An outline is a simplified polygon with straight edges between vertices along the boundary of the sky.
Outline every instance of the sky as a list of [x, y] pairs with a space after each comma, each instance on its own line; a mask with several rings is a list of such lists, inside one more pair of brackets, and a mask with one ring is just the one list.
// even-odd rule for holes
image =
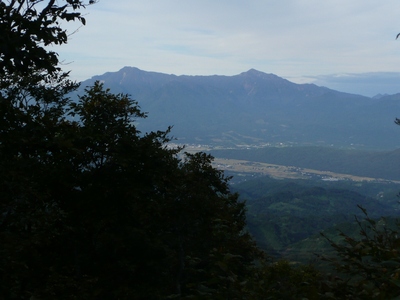
[[[400, 72], [400, 40], [395, 39], [400, 30], [400, 0], [377, 1], [373, 0], [221, 0], [151, 0], [143, 1], [121, 0], [101, 0], [83, 11], [87, 24], [81, 27], [76, 23], [66, 24], [70, 35], [68, 44], [55, 49], [63, 62], [65, 70], [71, 70], [71, 78], [79, 81], [109, 72], [117, 71], [126, 65], [144, 70], [179, 75], [235, 75], [253, 68], [266, 73], [272, 73], [297, 83], [315, 83], [321, 85], [337, 80], [362, 78], [371, 83], [377, 75], [382, 74], [391, 78]], [[370, 74], [368, 81], [364, 73]]]

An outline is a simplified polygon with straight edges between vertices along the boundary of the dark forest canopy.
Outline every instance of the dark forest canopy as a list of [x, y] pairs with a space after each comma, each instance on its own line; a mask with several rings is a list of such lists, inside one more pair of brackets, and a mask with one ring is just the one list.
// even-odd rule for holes
[[169, 130], [141, 133], [135, 128], [136, 119], [145, 117], [137, 103], [124, 94], [113, 94], [98, 82], [87, 88], [77, 103], [71, 103], [66, 95], [77, 87], [59, 67], [57, 54], [46, 49], [45, 45], [66, 43], [68, 36], [59, 25], [60, 20], [85, 22], [78, 10], [84, 7], [82, 1], [12, 1], [0, 3], [0, 198], [0, 294], [2, 299], [72, 299], [106, 299], [161, 298], [171, 295], [228, 295], [240, 292], [240, 285], [255, 259], [261, 256], [245, 229], [244, 204], [238, 201], [238, 196], [229, 191], [228, 178], [211, 166], [212, 156], [201, 153], [178, 158], [179, 149], [168, 149], [166, 143], [170, 141]]

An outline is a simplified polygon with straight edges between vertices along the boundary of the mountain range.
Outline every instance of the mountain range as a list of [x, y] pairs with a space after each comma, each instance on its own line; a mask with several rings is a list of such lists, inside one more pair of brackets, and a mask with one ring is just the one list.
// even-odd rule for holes
[[125, 67], [118, 71], [92, 77], [81, 84], [81, 90], [97, 80], [103, 82], [112, 92], [129, 94], [134, 99], [138, 101], [142, 111], [148, 112], [148, 118], [138, 121], [137, 126], [143, 132], [155, 130], [164, 130], [169, 126], [173, 126], [172, 134], [180, 143], [189, 144], [194, 143], [229, 147], [289, 144], [294, 145], [314, 145], [381, 150], [395, 149], [400, 147], [400, 128], [394, 124], [395, 117], [400, 117], [400, 94], [369, 97], [341, 92], [312, 84], [297, 84], [272, 74], [264, 73], [253, 69], [233, 76], [189, 76], [183, 75], [179, 76], [145, 71], [132, 67]]

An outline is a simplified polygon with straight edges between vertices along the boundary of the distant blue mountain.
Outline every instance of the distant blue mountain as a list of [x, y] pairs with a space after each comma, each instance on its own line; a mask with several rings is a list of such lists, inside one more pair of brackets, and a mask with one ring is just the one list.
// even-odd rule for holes
[[317, 145], [374, 149], [392, 149], [400, 147], [400, 127], [394, 124], [395, 117], [400, 117], [400, 94], [373, 98], [341, 92], [312, 84], [296, 84], [272, 74], [267, 74], [253, 69], [234, 76], [180, 76], [144, 71], [131, 67], [125, 67], [117, 72], [111, 72], [96, 76], [82, 83], [81, 89], [97, 80], [101, 81], [115, 93], [127, 93], [140, 104], [142, 110], [149, 113], [149, 118], [139, 121], [138, 126], [141, 131], [164, 130], [170, 125], [174, 126], [172, 134], [182, 143], [198, 143], [229, 146], [248, 144], [257, 145], [268, 143], [292, 143], [300, 145]]
[[314, 76], [314, 83], [320, 86], [326, 86], [333, 89], [345, 92], [359, 94], [366, 96], [374, 96], [378, 94], [395, 94], [400, 92], [400, 72], [370, 72], [368, 73], [349, 73], [326, 75]]

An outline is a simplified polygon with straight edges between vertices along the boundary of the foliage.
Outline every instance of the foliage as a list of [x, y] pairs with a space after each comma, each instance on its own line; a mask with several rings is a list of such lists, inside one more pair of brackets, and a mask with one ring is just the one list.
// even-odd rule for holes
[[34, 183], [32, 179], [39, 173], [46, 174], [45, 170], [38, 162], [38, 158], [43, 161], [54, 155], [47, 149], [60, 147], [58, 130], [62, 131], [64, 108], [68, 101], [67, 94], [75, 89], [78, 85], [68, 80], [68, 73], [63, 72], [59, 66], [58, 56], [55, 52], [47, 50], [46, 46], [67, 43], [67, 32], [60, 27], [60, 20], [76, 20], [85, 22], [77, 10], [83, 6], [82, 2], [77, 0], [57, 1], [0, 1], [0, 149], [2, 157], [0, 164], [2, 184], [3, 188], [1, 192], [2, 199], [7, 199], [11, 202], [3, 201], [4, 207], [13, 206], [12, 201], [36, 197], [43, 192]]
[[[52, 239], [60, 236], [59, 223], [64, 219], [64, 214], [51, 194], [51, 189], [63, 184], [64, 176], [58, 168], [63, 159], [65, 149], [64, 140], [60, 138], [67, 130], [62, 108], [69, 102], [65, 95], [76, 88], [76, 84], [68, 80], [68, 74], [61, 71], [56, 53], [47, 50], [45, 46], [66, 43], [67, 39], [66, 31], [59, 26], [59, 20], [84, 20], [76, 10], [82, 6], [81, 1], [69, 0], [60, 6], [60, 1], [14, 1], [0, 1], [0, 200], [0, 216], [1, 258], [0, 262], [1, 278], [1, 294], [8, 299], [30, 297], [24, 293], [28, 285], [33, 286], [44, 277], [38, 274], [47, 267], [42, 262], [42, 251]], [[35, 274], [27, 265], [35, 264]], [[49, 182], [58, 182], [55, 186], [50, 188]]]
[[0, 294], [2, 299], [156, 299], [169, 297], [226, 297], [239, 298], [243, 291], [241, 283], [248, 274], [252, 264], [261, 254], [244, 228], [245, 223], [244, 204], [238, 201], [238, 195], [230, 192], [228, 185], [229, 178], [211, 166], [212, 157], [203, 153], [178, 155], [181, 149], [168, 149], [170, 129], [142, 134], [136, 129], [135, 121], [146, 116], [128, 95], [111, 93], [98, 82], [87, 88], [77, 102], [71, 104], [67, 95], [77, 87], [60, 68], [57, 53], [47, 50], [46, 45], [65, 44], [69, 35], [61, 26], [61, 21], [85, 21], [77, 10], [85, 6], [80, 0], [40, 1], [12, 1], [0, 3], [0, 199]]
[[[328, 237], [323, 235], [331, 244], [336, 251], [337, 257], [322, 257], [326, 260], [330, 261], [339, 273], [344, 275], [327, 282], [332, 291], [326, 295], [330, 295], [332, 299], [394, 299], [400, 295], [400, 261], [398, 253], [400, 246], [400, 239], [398, 235], [398, 231], [387, 226], [385, 218], [378, 221], [371, 219], [368, 215], [365, 209], [359, 206], [365, 215], [365, 223], [356, 218], [360, 231], [360, 239], [353, 238], [342, 232], [340, 234], [344, 239], [344, 243], [337, 243]], [[395, 227], [398, 228], [399, 224]]]
[[286, 260], [281, 260], [273, 262], [264, 262], [255, 268], [252, 275], [248, 280], [246, 284], [249, 294], [249, 299], [321, 299], [321, 294], [323, 278], [321, 273], [316, 270], [312, 265], [297, 265]]
[[[85, 6], [81, 0], [72, 0], [58, 1], [52, 0], [48, 1], [40, 0], [31, 1], [27, 0], [13, 0], [8, 2], [0, 1], [0, 16], [1, 20], [0, 25], [0, 76], [9, 75], [17, 72], [29, 76], [34, 72], [41, 70], [51, 74], [61, 70], [58, 66], [58, 55], [53, 51], [48, 51], [44, 46], [65, 44], [68, 39], [67, 31], [59, 26], [61, 21], [79, 21], [85, 25], [85, 20], [77, 10]], [[59, 2], [64, 2], [61, 6]]]
[[[96, 82], [77, 103], [72, 104], [70, 113], [78, 121], [62, 121], [47, 128], [55, 134], [41, 152], [30, 153], [31, 169], [36, 176], [18, 173], [18, 179], [26, 180], [33, 189], [22, 202], [22, 196], [14, 194], [3, 214], [1, 238], [8, 247], [3, 249], [3, 257], [8, 257], [0, 265], [9, 278], [4, 278], [2, 288], [8, 288], [9, 299], [26, 294], [37, 297], [76, 297], [81, 294], [108, 299], [133, 297], [144, 298], [165, 296], [169, 294], [186, 295], [196, 294], [235, 293], [230, 286], [247, 274], [247, 268], [259, 255], [249, 235], [244, 232], [244, 204], [238, 202], [237, 194], [230, 194], [227, 177], [211, 166], [212, 157], [205, 154], [186, 154], [183, 161], [176, 156], [180, 149], [168, 149], [165, 145], [169, 140], [166, 132], [156, 132], [140, 135], [133, 123], [135, 118], [145, 116], [127, 95], [113, 95]], [[20, 157], [9, 161], [8, 171], [15, 172]], [[19, 184], [14, 190], [20, 192]]]

